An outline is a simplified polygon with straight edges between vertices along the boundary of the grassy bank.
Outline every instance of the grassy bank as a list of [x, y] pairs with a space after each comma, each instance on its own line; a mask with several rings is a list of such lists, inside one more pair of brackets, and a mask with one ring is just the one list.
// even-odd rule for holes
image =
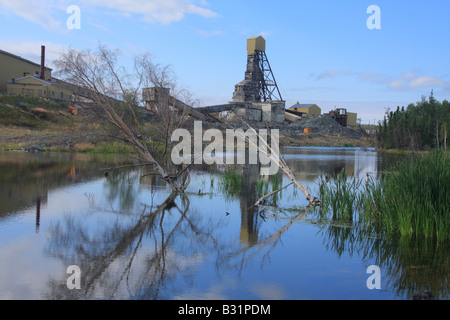
[[[82, 108], [75, 117], [67, 107], [71, 104], [67, 102], [57, 102], [46, 99], [8, 95], [0, 95], [0, 148], [11, 150], [18, 150], [36, 146], [45, 150], [64, 152], [69, 151], [76, 152], [103, 153], [128, 152], [127, 148], [117, 144], [111, 145], [111, 139], [105, 139], [104, 132], [98, 118]], [[353, 138], [342, 136], [331, 136], [318, 133], [311, 134], [297, 133], [293, 134], [289, 129], [283, 135], [283, 129], [280, 138], [280, 146], [321, 146], [344, 147], [367, 147], [374, 146], [374, 140], [369, 138]], [[147, 131], [149, 136], [159, 137], [161, 133], [152, 124], [146, 122], [142, 127]], [[149, 149], [157, 151], [163, 149], [153, 142]], [[139, 115], [144, 119], [146, 115], [144, 111], [140, 110], [143, 114]], [[156, 143], [160, 143], [160, 137], [155, 139]]]
[[323, 176], [319, 184], [320, 195], [323, 205], [320, 212], [321, 216], [329, 216], [333, 219], [344, 221], [353, 221], [357, 219], [362, 225], [392, 234], [431, 237], [439, 239], [449, 239], [450, 232], [450, 154], [436, 151], [426, 154], [420, 154], [400, 162], [376, 179], [360, 180], [354, 177], [348, 179], [344, 172], [329, 181]]

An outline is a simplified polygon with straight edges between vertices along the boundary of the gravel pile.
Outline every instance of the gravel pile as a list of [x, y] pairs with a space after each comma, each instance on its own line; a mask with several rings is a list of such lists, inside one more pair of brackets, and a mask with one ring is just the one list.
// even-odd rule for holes
[[362, 136], [361, 132], [342, 126], [330, 116], [326, 115], [321, 115], [317, 117], [304, 119], [294, 122], [289, 125], [289, 129], [302, 133], [304, 129], [311, 127], [312, 133], [321, 133], [327, 135], [336, 136], [338, 135], [351, 137], [358, 138]]

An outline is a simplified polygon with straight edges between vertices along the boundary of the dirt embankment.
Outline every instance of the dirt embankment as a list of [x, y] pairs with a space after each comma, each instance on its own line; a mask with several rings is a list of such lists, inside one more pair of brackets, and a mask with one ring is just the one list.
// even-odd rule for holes
[[0, 149], [21, 149], [29, 151], [40, 151], [60, 148], [62, 149], [71, 148], [78, 143], [84, 143], [90, 139], [96, 134], [93, 124], [85, 121], [83, 117], [75, 116], [67, 107], [46, 102], [44, 106], [29, 101], [13, 100], [9, 97], [8, 101], [0, 101]]
[[[106, 144], [105, 138], [96, 118], [87, 112], [80, 111], [77, 115], [73, 115], [67, 106], [57, 106], [51, 105], [42, 107], [28, 103], [5, 103], [0, 100], [0, 149], [21, 149], [31, 151], [56, 150], [77, 150], [89, 148], [93, 149]], [[280, 144], [288, 146], [346, 146], [365, 147], [374, 146], [374, 140], [362, 131], [343, 127], [329, 116], [323, 115], [315, 118], [306, 119], [291, 123], [287, 122], [274, 127], [280, 130]], [[311, 133], [304, 133], [304, 128], [311, 128]], [[255, 124], [256, 128], [263, 124]]]

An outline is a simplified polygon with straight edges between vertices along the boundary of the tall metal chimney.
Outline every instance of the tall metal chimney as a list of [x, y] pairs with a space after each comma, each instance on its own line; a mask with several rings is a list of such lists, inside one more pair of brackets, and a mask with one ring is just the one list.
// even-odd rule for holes
[[43, 44], [41, 47], [41, 58], [40, 75], [40, 79], [45, 80], [45, 47]]

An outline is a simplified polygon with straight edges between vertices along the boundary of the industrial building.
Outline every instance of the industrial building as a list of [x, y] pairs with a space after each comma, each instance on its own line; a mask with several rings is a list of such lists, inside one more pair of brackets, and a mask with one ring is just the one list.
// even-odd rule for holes
[[0, 50], [0, 93], [4, 93], [27, 96], [47, 98], [57, 100], [71, 101], [73, 96], [70, 90], [59, 85], [52, 77], [52, 69], [45, 66], [45, 46], [41, 46], [41, 64], [38, 64], [8, 52]]
[[347, 126], [348, 126], [352, 128], [356, 128], [357, 124], [357, 113], [349, 112], [347, 112]]
[[26, 76], [24, 77], [10, 80], [7, 84], [7, 93], [10, 94], [37, 97], [47, 98], [56, 100], [72, 101], [72, 92], [69, 90], [55, 84], [51, 81], [43, 80], [39, 78], [32, 76]]
[[297, 103], [288, 109], [289, 110], [294, 112], [302, 116], [305, 116], [309, 118], [314, 117], [321, 115], [321, 108], [319, 107], [315, 104], [300, 104], [298, 101]]
[[329, 112], [328, 115], [329, 115], [339, 123], [343, 126], [352, 128], [352, 129], [356, 128], [357, 124], [357, 113], [349, 112], [344, 108], [336, 108], [336, 109]]
[[143, 89], [143, 99], [146, 104], [146, 108], [150, 110], [154, 110], [154, 106], [162, 99], [167, 99], [171, 106], [196, 117], [203, 120], [216, 121], [210, 114], [231, 111], [236, 115], [249, 121], [275, 123], [279, 124], [285, 122], [285, 102], [282, 98], [265, 52], [266, 46], [265, 40], [261, 35], [247, 39], [247, 62], [244, 80], [235, 85], [235, 88], [231, 102], [220, 105], [193, 108], [187, 105], [170, 95], [169, 89], [165, 88], [152, 87]]
[[[51, 79], [52, 69], [44, 66], [43, 70], [41, 65], [25, 59], [21, 57], [5, 51], [0, 50], [0, 92], [3, 93], [7, 91], [7, 83], [13, 79], [20, 78], [28, 76], [33, 76], [45, 80]], [[42, 47], [41, 49], [41, 55], [42, 53]]]

